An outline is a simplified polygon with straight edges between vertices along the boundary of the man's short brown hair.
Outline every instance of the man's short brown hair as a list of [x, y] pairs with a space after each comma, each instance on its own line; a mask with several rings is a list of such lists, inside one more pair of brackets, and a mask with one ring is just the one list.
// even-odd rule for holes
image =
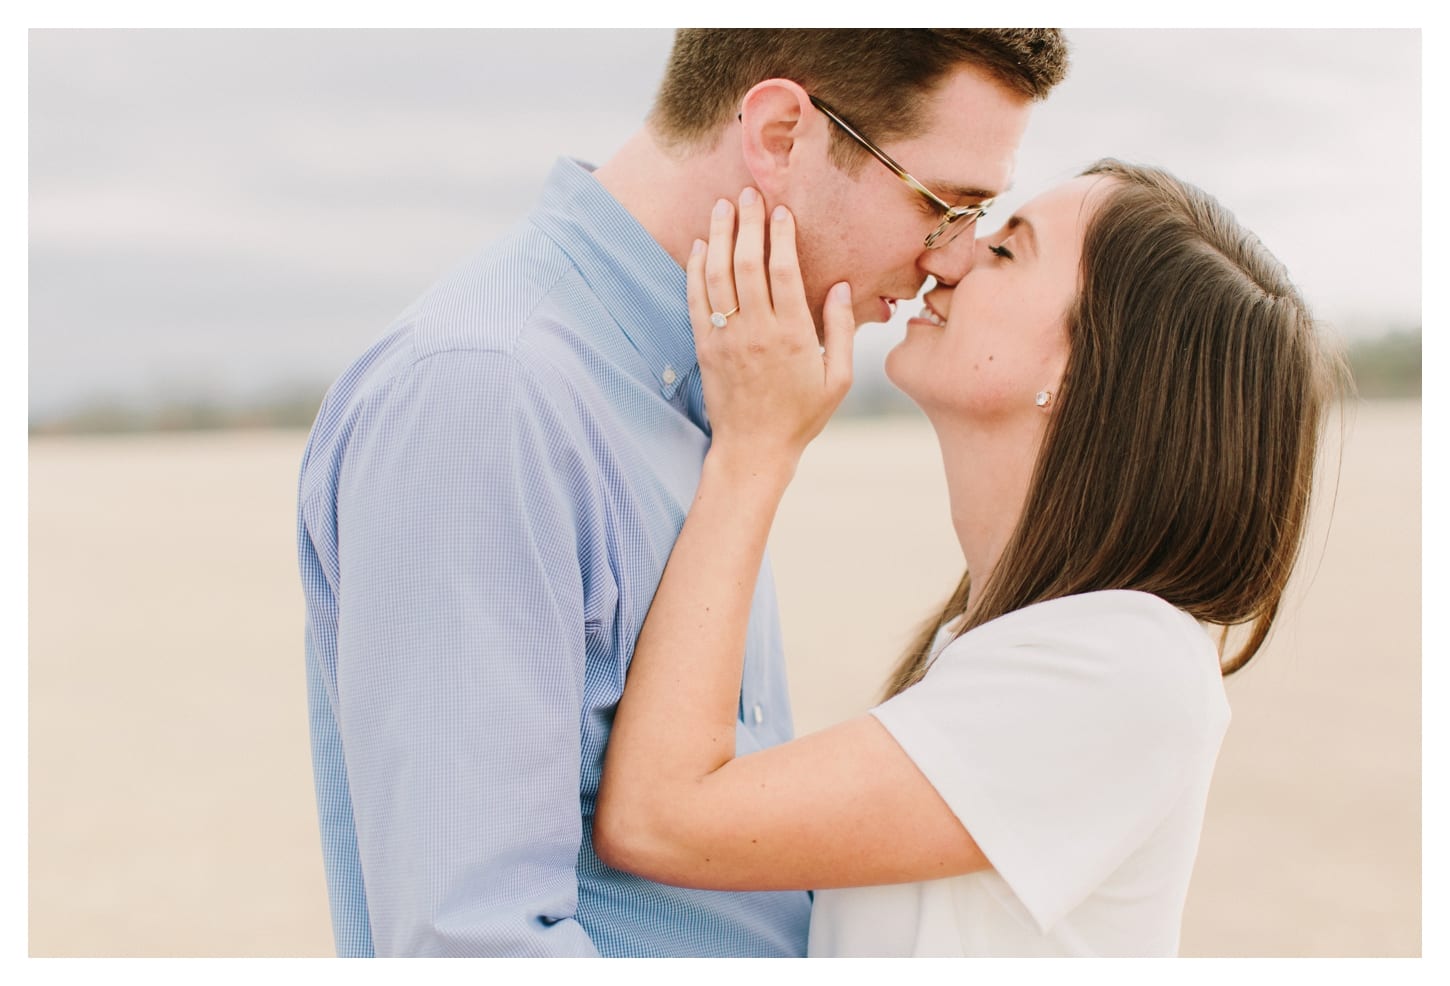
[[[1042, 100], [1067, 73], [1068, 48], [1061, 29], [680, 29], [649, 121], [661, 138], [674, 145], [700, 144], [738, 113], [741, 98], [754, 84], [769, 78], [789, 78], [842, 113], [856, 127], [878, 142], [909, 138], [922, 132], [924, 100], [956, 66], [970, 65], [987, 72], [1007, 88], [1032, 100]], [[842, 164], [858, 160], [857, 147], [840, 133], [834, 134], [833, 154]]]

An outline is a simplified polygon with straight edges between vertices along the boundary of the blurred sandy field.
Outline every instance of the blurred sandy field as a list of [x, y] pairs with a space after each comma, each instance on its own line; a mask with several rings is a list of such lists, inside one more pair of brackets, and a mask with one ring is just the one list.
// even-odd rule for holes
[[[30, 953], [34, 956], [299, 956], [331, 954], [332, 947], [311, 783], [294, 538], [295, 474], [306, 435], [297, 431], [33, 440], [30, 447]], [[1322, 512], [1282, 624], [1254, 666], [1229, 680], [1233, 721], [1220, 759], [1185, 921], [1183, 951], [1190, 955], [1418, 956], [1421, 948], [1420, 403], [1384, 401], [1352, 409], [1333, 524], [1325, 538]], [[954, 583], [962, 563], [949, 524], [933, 435], [922, 420], [835, 421], [806, 458], [778, 521], [772, 551], [783, 612], [798, 732], [808, 731], [866, 708], [912, 628]]]

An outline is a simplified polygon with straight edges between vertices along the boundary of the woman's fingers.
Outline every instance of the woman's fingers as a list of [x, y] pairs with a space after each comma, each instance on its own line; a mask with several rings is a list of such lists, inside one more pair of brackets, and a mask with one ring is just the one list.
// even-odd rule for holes
[[705, 337], [707, 329], [710, 325], [710, 316], [713, 310], [708, 295], [705, 270], [707, 253], [707, 244], [701, 240], [695, 240], [686, 265], [688, 309], [697, 350]]
[[738, 306], [733, 266], [735, 214], [734, 205], [724, 198], [718, 200], [712, 212], [708, 247], [705, 262], [705, 277], [708, 293], [708, 301], [712, 312], [729, 313]]
[[840, 282], [831, 289], [824, 304], [823, 317], [823, 336], [826, 388], [838, 400], [844, 397], [852, 382], [854, 337], [857, 329], [852, 304], [850, 285], [846, 282]]
[[738, 231], [734, 251], [734, 269], [736, 301], [742, 312], [751, 315], [753, 326], [769, 326], [768, 320], [773, 314], [770, 289], [766, 281], [764, 253], [765, 227], [765, 210], [761, 195], [753, 188], [746, 187], [740, 195]]
[[[764, 203], [758, 192], [748, 187], [740, 196], [737, 233], [737, 209], [728, 200], [720, 199], [712, 212], [708, 245], [697, 241], [686, 264], [688, 304], [697, 346], [719, 329], [711, 322], [715, 313], [728, 314], [736, 309], [752, 330], [748, 333], [732, 331], [711, 344], [732, 346], [754, 337], [757, 344], [774, 335], [804, 359], [806, 351], [816, 356], [816, 326], [805, 294], [796, 247], [794, 217], [784, 205], [776, 208], [767, 220]], [[849, 284], [842, 282], [834, 287], [824, 301], [820, 334], [826, 398], [839, 401], [851, 384], [855, 324]], [[770, 256], [767, 270], [764, 239], [769, 226]], [[817, 388], [823, 379], [816, 376]]]
[[[816, 321], [805, 295], [796, 248], [794, 218], [787, 209], [776, 210], [768, 217], [759, 191], [745, 189], [737, 205], [721, 199], [712, 212], [708, 242], [696, 242], [686, 263], [688, 304], [715, 444], [732, 443], [767, 454], [796, 455], [821, 429], [850, 386], [855, 325], [849, 284], [838, 284], [824, 302], [819, 333], [825, 347], [818, 347]], [[724, 328], [717, 319], [738, 308]], [[771, 239], [767, 261], [766, 230]]]
[[808, 326], [815, 331], [805, 296], [796, 247], [794, 217], [784, 205], [778, 205], [772, 213], [770, 228], [771, 253], [769, 263], [770, 287], [776, 312], [784, 321], [801, 327]]

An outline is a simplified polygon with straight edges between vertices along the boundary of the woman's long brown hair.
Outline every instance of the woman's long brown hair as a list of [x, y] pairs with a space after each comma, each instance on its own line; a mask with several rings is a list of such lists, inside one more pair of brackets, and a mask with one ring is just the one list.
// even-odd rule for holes
[[[1111, 179], [1085, 235], [1079, 296], [1068, 317], [1069, 359], [1020, 518], [989, 580], [957, 634], [1037, 602], [1091, 591], [1121, 589], [1152, 593], [1207, 624], [1248, 627], [1247, 643], [1220, 663], [1226, 676], [1250, 661], [1269, 632], [1304, 537], [1322, 418], [1347, 378], [1337, 357], [1324, 347], [1305, 302], [1278, 261], [1213, 198], [1159, 170], [1103, 159], [1083, 172]], [[937, 629], [966, 613], [972, 588], [968, 571], [939, 613], [924, 624], [885, 687], [888, 698], [920, 680], [929, 665]]]

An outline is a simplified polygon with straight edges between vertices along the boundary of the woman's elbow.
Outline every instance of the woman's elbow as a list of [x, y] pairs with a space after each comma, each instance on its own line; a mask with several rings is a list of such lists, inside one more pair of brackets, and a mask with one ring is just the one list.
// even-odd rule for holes
[[613, 868], [627, 871], [630, 847], [629, 827], [627, 819], [622, 818], [623, 813], [606, 807], [601, 804], [594, 816], [592, 838], [594, 852], [601, 861]]
[[644, 804], [637, 802], [622, 803], [617, 799], [601, 799], [593, 823], [593, 848], [599, 859], [612, 868], [660, 882], [666, 882], [671, 873], [670, 863], [675, 854], [661, 827]]

